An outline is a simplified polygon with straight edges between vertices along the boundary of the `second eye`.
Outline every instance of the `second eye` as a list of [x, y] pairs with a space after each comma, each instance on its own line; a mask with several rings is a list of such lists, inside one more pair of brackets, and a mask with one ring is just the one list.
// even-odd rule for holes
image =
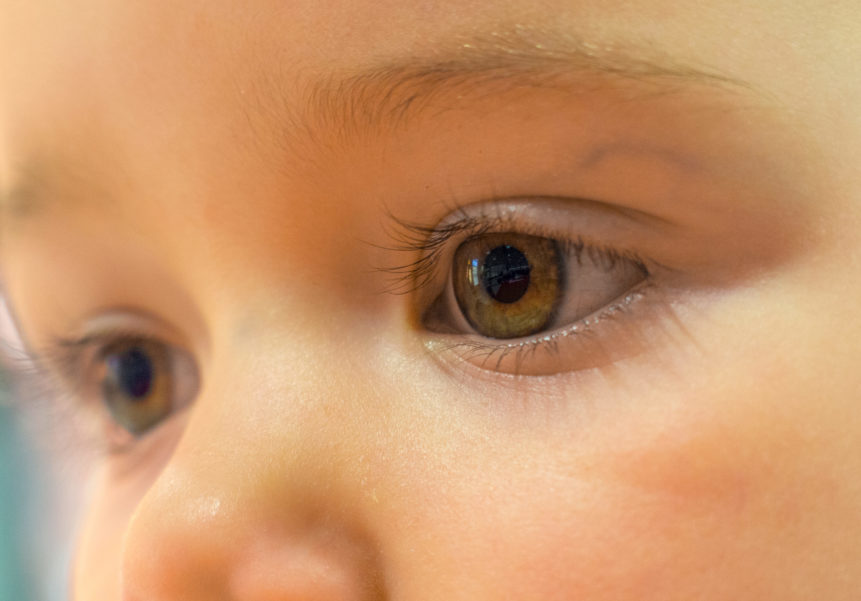
[[192, 360], [181, 351], [154, 340], [133, 339], [115, 341], [97, 353], [95, 381], [99, 384], [99, 395], [113, 422], [133, 437], [140, 437], [156, 427], [193, 398], [197, 390], [197, 376]]

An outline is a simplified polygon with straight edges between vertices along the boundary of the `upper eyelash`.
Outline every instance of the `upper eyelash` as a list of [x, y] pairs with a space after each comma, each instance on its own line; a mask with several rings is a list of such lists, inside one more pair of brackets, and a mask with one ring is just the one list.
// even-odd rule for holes
[[[456, 209], [455, 214], [461, 217], [445, 226], [435, 225], [431, 226], [398, 218], [390, 212], [386, 213], [393, 224], [385, 230], [395, 244], [383, 248], [391, 251], [408, 253], [419, 257], [402, 265], [379, 268], [384, 272], [391, 274], [393, 279], [389, 292], [397, 294], [408, 294], [425, 287], [435, 277], [438, 264], [447, 244], [455, 237], [465, 239], [493, 232], [514, 231], [518, 233], [543, 237], [554, 237], [559, 235], [559, 231], [551, 231], [533, 224], [519, 223], [513, 216], [493, 215], [477, 216], [467, 215], [463, 209]], [[611, 270], [619, 260], [631, 261], [642, 269], [646, 276], [651, 275], [646, 260], [635, 253], [586, 242], [580, 235], [558, 240], [564, 250], [581, 263], [584, 252], [593, 263]]]
[[401, 219], [388, 212], [392, 225], [385, 230], [395, 244], [383, 248], [391, 251], [408, 253], [413, 256], [418, 255], [417, 259], [401, 265], [379, 268], [394, 277], [389, 291], [396, 294], [408, 294], [426, 286], [433, 278], [440, 257], [449, 241], [456, 236], [473, 236], [486, 233], [502, 223], [502, 218], [482, 219], [463, 215], [459, 220], [445, 226], [430, 226]]

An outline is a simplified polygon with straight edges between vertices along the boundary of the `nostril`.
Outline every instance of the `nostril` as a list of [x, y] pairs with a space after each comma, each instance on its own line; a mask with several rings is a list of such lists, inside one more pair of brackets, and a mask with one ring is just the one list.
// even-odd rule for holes
[[320, 529], [297, 536], [280, 535], [270, 532], [263, 534], [239, 557], [239, 565], [232, 566], [229, 581], [229, 598], [244, 601], [377, 601], [385, 598], [380, 567], [372, 546], [352, 536], [326, 529]]

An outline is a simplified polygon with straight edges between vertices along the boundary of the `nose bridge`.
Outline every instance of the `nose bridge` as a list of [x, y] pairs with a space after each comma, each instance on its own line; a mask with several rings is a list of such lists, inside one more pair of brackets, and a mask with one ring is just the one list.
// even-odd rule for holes
[[380, 574], [376, 548], [362, 510], [368, 480], [367, 463], [362, 461], [373, 441], [367, 434], [374, 397], [366, 392], [352, 370], [360, 367], [345, 359], [334, 369], [331, 345], [283, 347], [277, 334], [254, 340], [254, 353], [243, 353], [241, 347], [214, 362], [179, 446], [160, 476], [140, 504], [126, 533], [123, 562], [123, 588], [128, 598], [165, 599], [348, 599], [378, 598]]

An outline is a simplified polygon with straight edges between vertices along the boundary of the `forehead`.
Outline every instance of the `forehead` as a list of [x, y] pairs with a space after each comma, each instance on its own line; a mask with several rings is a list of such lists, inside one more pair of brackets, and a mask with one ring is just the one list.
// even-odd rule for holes
[[[829, 53], [828, 48], [857, 46], [852, 28], [846, 25], [859, 11], [851, 2], [829, 2], [827, 11], [818, 1], [748, 3], [732, 0], [685, 4], [653, 0], [596, 3], [567, 0], [466, 2], [447, 1], [409, 2], [366, 0], [271, 2], [246, 3], [224, 0], [205, 2], [132, 1], [120, 3], [92, 0], [86, 3], [6, 2], [2, 7], [0, 60], [3, 66], [1, 183], [8, 184], [10, 165], [25, 172], [43, 161], [64, 164], [68, 172], [87, 171], [91, 180], [115, 178], [122, 167], [137, 163], [143, 173], [156, 167], [139, 154], [151, 155], [157, 165], [165, 147], [175, 156], [193, 156], [201, 146], [216, 147], [235, 137], [236, 124], [249, 123], [247, 112], [303, 111], [309, 90], [328, 79], [337, 82], [361, 70], [433, 59], [443, 63], [464, 58], [477, 47], [517, 63], [523, 50], [552, 55], [561, 47], [600, 58], [611, 71], [617, 56], [641, 58], [649, 65], [689, 72], [701, 70], [748, 82], [779, 98], [791, 98], [795, 111], [816, 115], [809, 105], [822, 101], [840, 71], [840, 57]], [[86, 157], [98, 157], [80, 171], [75, 164]], [[791, 65], [792, 69], [773, 69], [774, 64]]]
[[[828, 29], [828, 44], [855, 33], [844, 25], [853, 3], [827, 2], [827, 9], [812, 0], [789, 3], [777, 0], [752, 3], [731, 0], [691, 3], [645, 0], [589, 2], [567, 0], [459, 1], [400, 2], [387, 0], [340, 0], [322, 3], [309, 0], [286, 3], [270, 1], [248, 3], [226, 0], [206, 2], [130, 1], [121, 3], [91, 0], [84, 3], [4, 2], [3, 41], [9, 94], [22, 99], [33, 113], [33, 100], [53, 108], [108, 109], [99, 102], [142, 102], [162, 93], [179, 103], [188, 87], [205, 85], [211, 102], [217, 103], [226, 86], [241, 86], [243, 80], [289, 73], [299, 81], [333, 70], [354, 68], [375, 61], [450, 52], [481, 39], [491, 45], [516, 33], [534, 46], [549, 45], [561, 32], [598, 51], [625, 49], [673, 58], [689, 64], [707, 65], [747, 80], [760, 78], [769, 54], [784, 59], [795, 49], [793, 67], [818, 40], [812, 33]], [[742, 60], [740, 54], [756, 46], [763, 61]], [[764, 34], [793, 44], [762, 44]], [[779, 78], [781, 70], [769, 69], [771, 78]]]

